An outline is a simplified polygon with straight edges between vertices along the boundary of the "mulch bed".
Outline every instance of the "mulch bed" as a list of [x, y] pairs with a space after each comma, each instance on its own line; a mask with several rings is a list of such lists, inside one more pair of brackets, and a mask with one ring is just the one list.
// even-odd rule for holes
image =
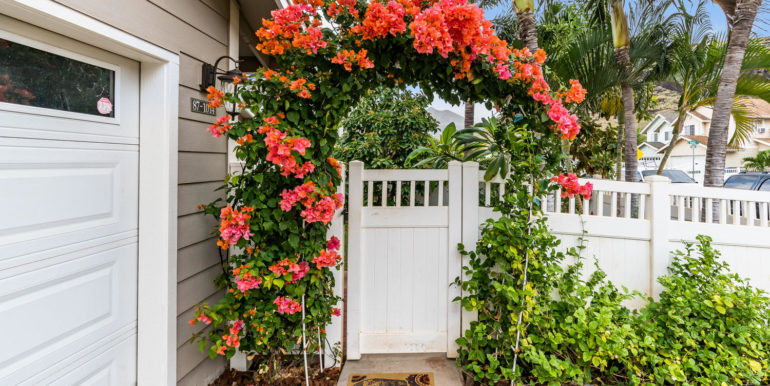
[[[227, 370], [209, 386], [296, 386], [305, 385], [305, 378], [303, 366], [290, 368], [276, 380], [263, 380], [257, 371], [252, 370], [240, 372], [233, 369]], [[310, 380], [311, 386], [335, 386], [340, 375], [341, 367], [326, 369], [322, 374], [317, 367], [316, 367], [310, 375]]]

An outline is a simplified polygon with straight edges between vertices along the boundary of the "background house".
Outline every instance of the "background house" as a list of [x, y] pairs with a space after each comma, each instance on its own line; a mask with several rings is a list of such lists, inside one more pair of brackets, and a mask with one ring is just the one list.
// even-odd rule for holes
[[[675, 112], [659, 112], [640, 132], [646, 135], [647, 141], [640, 144], [639, 149], [645, 154], [640, 161], [640, 170], [657, 169], [660, 161], [669, 145], [674, 147], [666, 166], [667, 169], [678, 169], [686, 172], [701, 184], [704, 176], [705, 160], [711, 118], [713, 110], [709, 107], [701, 107], [686, 114], [681, 134], [675, 144], [671, 144], [673, 126], [677, 116]], [[727, 177], [741, 171], [743, 158], [757, 155], [758, 151], [770, 148], [770, 134], [768, 130], [770, 126], [770, 104], [761, 100], [751, 100], [751, 107], [757, 117], [753, 133], [747, 141], [736, 146], [731, 146], [728, 150], [725, 161]], [[731, 139], [735, 131], [735, 121], [731, 117], [728, 135]], [[696, 141], [694, 149], [690, 141]]]
[[[225, 359], [210, 360], [187, 341], [202, 327], [189, 325], [196, 303], [215, 301], [220, 295], [212, 280], [220, 273], [218, 248], [212, 233], [216, 221], [201, 214], [197, 206], [222, 196], [216, 190], [227, 173], [228, 147], [224, 140], [212, 138], [205, 129], [225, 112], [193, 108], [205, 104], [205, 93], [200, 92], [202, 66], [226, 55], [243, 60], [240, 67], [247, 72], [269, 64], [270, 59], [257, 54], [255, 31], [280, 3], [272, 0], [7, 0], [0, 2], [0, 50], [15, 50], [0, 69], [24, 96], [33, 77], [63, 84], [61, 88], [35, 89], [35, 98], [26, 104], [0, 97], [0, 193], [3, 197], [0, 220], [0, 314], [0, 384], [90, 383], [95, 384], [206, 385], [226, 367]], [[82, 77], [68, 78], [64, 65], [48, 67], [49, 59], [74, 67], [87, 67], [86, 74], [103, 73], [104, 88], [81, 111], [49, 101], [48, 94], [75, 96]], [[99, 97], [108, 100], [95, 112]], [[224, 59], [221, 70], [233, 64]], [[24, 75], [23, 71], [35, 71], [35, 77]], [[35, 335], [21, 333], [33, 328]]]

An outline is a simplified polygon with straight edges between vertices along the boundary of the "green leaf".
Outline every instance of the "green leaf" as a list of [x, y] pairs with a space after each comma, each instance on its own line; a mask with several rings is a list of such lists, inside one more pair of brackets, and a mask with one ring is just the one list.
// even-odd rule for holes
[[287, 113], [287, 118], [290, 122], [295, 123], [295, 124], [299, 122], [300, 115], [299, 114], [297, 111], [291, 111]]

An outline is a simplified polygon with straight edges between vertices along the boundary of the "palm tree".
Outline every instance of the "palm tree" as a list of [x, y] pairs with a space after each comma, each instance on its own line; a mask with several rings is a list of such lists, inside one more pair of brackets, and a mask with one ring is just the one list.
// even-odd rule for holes
[[538, 49], [538, 37], [536, 27], [535, 13], [535, 0], [513, 0], [513, 5], [520, 27], [520, 36], [525, 46], [533, 53]]
[[464, 109], [464, 128], [468, 128], [473, 126], [475, 122], [475, 106], [473, 102], [469, 100], [465, 102]]
[[610, 4], [605, 0], [590, 0], [587, 5], [594, 28], [579, 36], [559, 55], [549, 58], [549, 65], [554, 75], [563, 81], [577, 78], [587, 90], [587, 99], [579, 108], [583, 109], [581, 116], [589, 116], [597, 112], [607, 119], [617, 118], [619, 147], [624, 149], [627, 179], [636, 181], [636, 139], [637, 135], [636, 114], [645, 114], [652, 99], [650, 88], [653, 82], [663, 75], [663, 60], [668, 43], [667, 38], [673, 18], [667, 15], [670, 1], [656, 1], [646, 0], [629, 6], [629, 18], [621, 7], [614, 18], [619, 29], [614, 28], [606, 21], [611, 19], [610, 5], [619, 5], [619, 0]]
[[759, 151], [756, 157], [747, 157], [743, 158], [744, 167], [748, 170], [762, 171], [766, 171], [770, 166], [770, 150]]
[[[701, 107], [714, 105], [721, 89], [720, 80], [725, 68], [728, 49], [721, 36], [713, 36], [708, 31], [708, 22], [704, 2], [702, 0], [694, 14], [690, 16], [682, 6], [679, 11], [680, 22], [674, 32], [675, 39], [669, 52], [671, 74], [668, 80], [678, 85], [683, 90], [678, 103], [678, 117], [674, 124], [672, 139], [659, 166], [658, 175], [662, 172], [684, 124], [686, 113]], [[736, 84], [735, 91], [730, 110], [736, 125], [735, 132], [728, 142], [732, 146], [737, 146], [749, 139], [753, 131], [753, 124], [755, 120], [755, 113], [750, 103], [751, 99], [762, 99], [770, 102], [770, 81], [755, 71], [770, 68], [770, 50], [758, 40], [748, 40], [745, 55]]]
[[728, 140], [728, 127], [734, 99], [747, 45], [756, 15], [763, 0], [713, 0], [722, 9], [726, 16], [730, 30], [727, 46], [725, 62], [714, 106], [714, 112], [711, 123], [706, 158], [704, 186], [722, 186], [724, 179], [725, 158]]

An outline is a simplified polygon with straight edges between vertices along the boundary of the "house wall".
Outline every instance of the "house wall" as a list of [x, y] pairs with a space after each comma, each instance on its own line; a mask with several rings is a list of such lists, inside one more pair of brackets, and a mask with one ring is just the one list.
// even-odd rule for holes
[[197, 205], [210, 202], [221, 195], [213, 190], [221, 184], [226, 173], [227, 146], [223, 138], [213, 139], [206, 131], [206, 127], [215, 121], [215, 117], [190, 112], [190, 97], [206, 99], [198, 90], [202, 62], [212, 63], [219, 57], [228, 54], [229, 0], [57, 0], [61, 4], [178, 54], [180, 58], [179, 94], [178, 213], [178, 234], [177, 359], [176, 380], [180, 385], [206, 385], [225, 368], [224, 359], [209, 360], [193, 345], [186, 343], [192, 334], [201, 328], [188, 325], [197, 303], [204, 301], [214, 302], [220, 295], [212, 281], [219, 271], [216, 241], [212, 236], [215, 220], [205, 216], [197, 209]]

